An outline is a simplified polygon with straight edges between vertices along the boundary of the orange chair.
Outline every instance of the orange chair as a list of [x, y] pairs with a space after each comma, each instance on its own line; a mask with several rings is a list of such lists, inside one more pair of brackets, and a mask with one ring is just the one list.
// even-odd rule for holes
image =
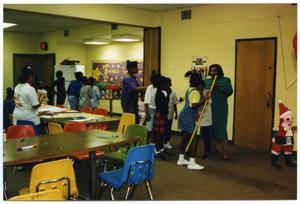
[[[108, 111], [106, 109], [96, 108], [93, 110], [93, 114], [101, 115], [106, 116], [108, 116]], [[100, 124], [96, 126], [95, 127], [95, 128], [103, 130], [107, 130], [108, 128], [108, 124]]]
[[91, 113], [93, 112], [93, 108], [91, 107], [82, 107], [81, 109], [80, 107], [80, 112]]
[[28, 137], [32, 137], [36, 135], [35, 132], [34, 128], [30, 125], [15, 125], [13, 126], [9, 126], [7, 130], [7, 139], [19, 138]]
[[[85, 131], [87, 130], [87, 127], [85, 123], [81, 122], [71, 122], [73, 123], [68, 123], [64, 125], [64, 131], [67, 132]], [[89, 156], [88, 152], [82, 152], [78, 153], [69, 155], [75, 159], [80, 160], [86, 160], [90, 157]], [[97, 158], [103, 156], [104, 154], [104, 152], [100, 150], [96, 150], [96, 156]]]
[[64, 104], [57, 104], [56, 107], [63, 108], [65, 108]]
[[64, 132], [71, 132], [82, 131], [86, 131], [87, 129], [87, 127], [86, 123], [82, 122], [70, 122], [72, 123], [68, 123], [64, 125]]

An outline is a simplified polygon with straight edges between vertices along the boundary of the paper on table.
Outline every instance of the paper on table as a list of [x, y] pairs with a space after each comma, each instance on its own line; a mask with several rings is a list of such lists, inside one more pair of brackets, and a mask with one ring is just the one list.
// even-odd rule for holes
[[95, 120], [96, 121], [103, 121], [103, 118], [74, 118], [72, 121], [80, 122], [91, 121]]
[[41, 112], [60, 112], [67, 111], [65, 110], [67, 109], [58, 107], [52, 106], [42, 106], [38, 108], [38, 111]]

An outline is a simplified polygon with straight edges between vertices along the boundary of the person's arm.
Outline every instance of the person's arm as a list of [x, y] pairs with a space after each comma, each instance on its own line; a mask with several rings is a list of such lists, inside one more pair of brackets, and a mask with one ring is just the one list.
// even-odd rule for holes
[[136, 87], [136, 89], [138, 92], [143, 91], [144, 91], [148, 88], [145, 86], [138, 86], [140, 87]]
[[[191, 99], [191, 108], [198, 108], [202, 106], [205, 102], [207, 100], [211, 97], [210, 96], [206, 97], [204, 97], [202, 90], [198, 91], [200, 90], [192, 90], [190, 94], [191, 94], [190, 101]], [[196, 91], [197, 91], [199, 92], [197, 93]], [[196, 95], [199, 94], [198, 96]]]
[[177, 104], [174, 104], [174, 111], [175, 115], [175, 119], [176, 121], [178, 117]]
[[146, 121], [150, 121], [150, 118], [149, 105], [151, 99], [150, 92], [151, 92], [150, 90], [150, 86], [148, 86], [145, 93], [144, 101], [145, 111], [145, 115]]
[[149, 108], [147, 103], [144, 103], [145, 111], [145, 117], [146, 121], [150, 121], [150, 115]]
[[224, 77], [224, 78], [221, 83], [217, 83], [216, 86], [225, 96], [229, 97], [231, 94], [232, 96], [233, 90], [231, 83], [231, 80], [228, 78]]
[[[30, 91], [29, 92], [30, 95], [29, 95], [32, 106], [32, 107], [34, 110], [38, 109], [41, 105], [44, 99], [45, 99], [45, 95], [43, 94], [39, 95], [41, 96], [39, 98], [38, 96], [34, 89], [33, 89]], [[36, 104], [38, 105], [35, 105]]]

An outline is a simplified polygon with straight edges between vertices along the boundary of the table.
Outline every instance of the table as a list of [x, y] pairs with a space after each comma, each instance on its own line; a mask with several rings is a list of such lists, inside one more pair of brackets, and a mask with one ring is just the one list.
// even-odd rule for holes
[[[5, 167], [37, 162], [43, 160], [64, 157], [66, 157], [72, 154], [84, 151], [89, 152], [89, 185], [90, 199], [94, 200], [96, 196], [96, 155], [95, 151], [98, 149], [103, 149], [125, 144], [134, 144], [138, 139], [137, 137], [125, 136], [110, 131], [96, 130], [87, 130], [89, 131], [71, 132], [67, 132], [57, 135], [51, 135], [51, 134], [32, 137], [33, 138], [20, 138], [7, 140], [3, 145], [3, 164]], [[17, 151], [18, 148], [27, 146], [33, 145], [37, 146], [27, 150]]]
[[114, 117], [98, 115], [96, 114], [92, 114], [80, 112], [65, 112], [61, 113], [58, 113], [52, 116], [53, 115], [44, 115], [40, 116], [40, 119], [45, 122], [53, 122], [61, 124], [62, 126], [67, 123], [74, 122], [84, 122], [88, 125], [103, 123], [111, 123], [118, 122], [120, 121], [120, 117], [114, 116]]

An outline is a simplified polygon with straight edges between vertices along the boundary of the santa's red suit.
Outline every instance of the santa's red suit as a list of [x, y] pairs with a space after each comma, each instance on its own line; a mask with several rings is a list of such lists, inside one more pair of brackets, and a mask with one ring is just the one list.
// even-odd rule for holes
[[292, 128], [293, 116], [292, 112], [280, 101], [279, 102], [280, 120], [278, 134], [272, 138], [272, 146], [271, 150], [272, 156], [272, 160], [271, 164], [276, 167], [281, 168], [281, 167], [278, 163], [278, 159], [281, 152], [282, 150], [285, 156], [286, 165], [291, 166], [292, 166], [291, 156], [293, 152], [293, 132]]

